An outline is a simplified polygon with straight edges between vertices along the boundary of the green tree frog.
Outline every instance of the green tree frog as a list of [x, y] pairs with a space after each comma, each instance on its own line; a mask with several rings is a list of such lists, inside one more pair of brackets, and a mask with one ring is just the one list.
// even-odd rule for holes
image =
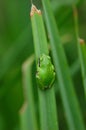
[[37, 81], [39, 85], [39, 86], [42, 90], [47, 89], [51, 87], [55, 79], [55, 70], [53, 64], [52, 64], [50, 56], [43, 54], [41, 54], [43, 55], [39, 58], [37, 66], [37, 71], [36, 75]]

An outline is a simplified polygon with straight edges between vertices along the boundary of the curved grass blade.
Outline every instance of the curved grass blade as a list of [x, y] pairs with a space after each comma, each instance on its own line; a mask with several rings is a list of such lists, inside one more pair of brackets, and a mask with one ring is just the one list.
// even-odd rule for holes
[[32, 119], [31, 116], [30, 109], [27, 103], [25, 103], [21, 109], [19, 113], [20, 121], [20, 129], [22, 130], [26, 130], [30, 129], [31, 130], [36, 130], [32, 128], [35, 126], [34, 125], [31, 119]]
[[21, 111], [21, 112], [23, 124], [24, 124], [26, 129], [24, 130], [26, 130], [30, 129], [28, 125], [28, 121], [30, 120], [31, 124], [31, 128], [32, 126], [31, 130], [38, 130], [39, 129], [38, 126], [38, 120], [36, 112], [36, 102], [34, 96], [32, 81], [32, 74], [31, 76], [32, 72], [32, 65], [34, 60], [34, 56], [31, 56], [23, 65], [23, 78], [24, 86], [25, 94], [25, 98], [27, 103], [27, 107], [23, 107], [27, 110]]

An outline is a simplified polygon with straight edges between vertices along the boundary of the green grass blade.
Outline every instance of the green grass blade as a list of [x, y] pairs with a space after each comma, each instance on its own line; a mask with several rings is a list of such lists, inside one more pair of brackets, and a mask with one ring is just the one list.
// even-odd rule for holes
[[27, 115], [28, 117], [28, 110], [29, 110], [26, 103], [25, 103], [19, 112], [20, 122], [20, 129], [23, 130], [28, 130], [29, 129], [29, 125], [28, 124], [30, 123], [26, 123], [29, 121], [27, 121], [28, 119]]
[[80, 63], [78, 59], [70, 66], [70, 71], [72, 78], [80, 69]]
[[83, 122], [82, 117], [79, 106], [76, 96], [73, 86], [69, 71], [68, 65], [66, 59], [65, 55], [60, 39], [58, 32], [57, 27], [52, 11], [49, 0], [42, 0], [43, 5], [45, 14], [45, 18], [47, 26], [50, 39], [52, 51], [54, 63], [55, 63], [56, 70], [56, 74], [59, 82], [60, 87], [59, 87], [61, 94], [62, 99], [64, 107], [67, 120], [68, 124], [70, 130], [83, 130], [85, 129], [84, 126]]
[[[86, 95], [86, 46], [83, 40], [81, 39], [79, 43], [77, 43], [81, 45], [78, 45], [78, 49], [80, 60], [81, 68], [82, 74], [82, 76], [84, 88], [85, 97]], [[81, 42], [81, 43], [80, 44], [80, 42]]]
[[[24, 86], [25, 88], [23, 89], [27, 88], [26, 89], [25, 93], [26, 91], [25, 95], [26, 93], [25, 97], [26, 95], [26, 100], [28, 104], [29, 108], [28, 111], [31, 111], [29, 113], [31, 114], [29, 115], [28, 116], [28, 120], [30, 118], [32, 126], [32, 130], [38, 130], [39, 129], [38, 126], [38, 119], [36, 113], [36, 102], [35, 104], [36, 100], [35, 102], [33, 91], [32, 78], [31, 73], [32, 75], [32, 65], [34, 60], [34, 56], [31, 56], [23, 65], [23, 78]], [[27, 119], [25, 120], [27, 123], [28, 125]], [[26, 129], [27, 130], [30, 128]]]
[[26, 130], [30, 129], [31, 130], [36, 130], [32, 128], [35, 126], [34, 125], [31, 119], [33, 119], [31, 117], [31, 113], [29, 112], [31, 112], [29, 107], [27, 103], [24, 103], [24, 104], [21, 109], [19, 113], [20, 121], [20, 130]]
[[80, 44], [79, 42], [80, 46], [79, 51], [81, 66], [82, 71], [82, 75], [84, 87], [85, 96], [86, 94], [86, 47], [85, 43]]
[[34, 44], [36, 57], [36, 61], [43, 53], [48, 55], [49, 51], [48, 53], [48, 48], [47, 43], [46, 36], [43, 24], [42, 15], [40, 14], [35, 13], [32, 17], [31, 15], [32, 28], [34, 39]]
[[[40, 117], [40, 130], [58, 130], [57, 114], [56, 109], [56, 103], [55, 99], [54, 86], [51, 86], [53, 87], [44, 91], [38, 88], [39, 101]], [[32, 27], [34, 42], [35, 50], [36, 58], [36, 62], [41, 55], [42, 54], [47, 54], [48, 56], [48, 50], [46, 36], [43, 23], [42, 16], [41, 14], [36, 13], [35, 12], [33, 16], [31, 16], [31, 19]]]
[[86, 46], [84, 42], [84, 40], [80, 39], [79, 38], [78, 24], [78, 18], [77, 11], [76, 7], [73, 7], [74, 15], [75, 31], [76, 37], [77, 46], [78, 48], [78, 52], [80, 60], [81, 67], [82, 73], [83, 82], [85, 95], [86, 97]]

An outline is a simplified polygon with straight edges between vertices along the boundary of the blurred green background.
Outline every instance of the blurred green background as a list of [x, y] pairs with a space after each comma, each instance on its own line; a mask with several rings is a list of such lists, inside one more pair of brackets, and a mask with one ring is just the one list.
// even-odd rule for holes
[[[0, 0], [0, 130], [19, 130], [20, 128], [20, 118], [19, 111], [21, 108], [24, 102], [23, 82], [22, 81], [22, 65], [27, 58], [31, 56], [34, 52], [32, 33], [31, 27], [31, 23], [29, 14], [31, 6], [31, 4], [30, 0]], [[68, 61], [70, 67], [74, 65], [75, 65], [73, 70], [71, 70], [72, 74], [74, 70], [74, 73], [72, 77], [74, 82], [76, 93], [80, 102], [80, 106], [83, 114], [85, 125], [86, 123], [86, 112], [84, 94], [81, 75], [80, 65], [78, 60], [78, 56], [77, 49], [75, 41], [74, 22], [73, 14], [72, 5], [76, 4], [77, 6], [79, 18], [79, 33], [80, 37], [86, 40], [86, 0], [52, 0], [51, 3], [52, 7], [57, 23], [60, 33], [62, 41]], [[59, 93], [56, 93], [57, 102], [58, 108], [59, 124], [60, 130], [67, 130], [64, 113], [63, 111], [62, 104]], [[37, 7], [42, 9], [42, 5], [40, 0], [33, 0], [33, 2]]]

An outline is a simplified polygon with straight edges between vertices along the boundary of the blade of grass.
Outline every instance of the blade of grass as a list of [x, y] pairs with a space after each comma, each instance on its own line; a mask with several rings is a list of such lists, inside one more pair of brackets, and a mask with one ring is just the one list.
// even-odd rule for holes
[[[54, 86], [51, 86], [53, 87], [44, 91], [39, 88], [38, 89], [39, 101], [40, 117], [40, 129], [43, 130], [58, 130], [57, 114], [56, 109], [56, 103], [55, 99]], [[32, 28], [34, 41], [35, 50], [36, 60], [37, 63], [38, 59], [41, 55], [42, 54], [47, 54], [48, 56], [48, 50], [46, 37], [43, 23], [42, 16], [41, 14], [34, 13], [31, 17]]]
[[[24, 90], [26, 88], [26, 92], [25, 90], [26, 94], [25, 92], [26, 99], [29, 105], [29, 110], [27, 111], [31, 111], [28, 113], [30, 113], [30, 117], [27, 118], [29, 119], [30, 118], [31, 121], [30, 121], [32, 125], [32, 130], [38, 130], [39, 129], [38, 126], [38, 120], [36, 112], [36, 103], [34, 102], [36, 102], [34, 98], [33, 90], [32, 79], [31, 72], [32, 74], [32, 65], [34, 60], [34, 56], [31, 56], [23, 65], [23, 76], [24, 88], [25, 86]], [[27, 123], [28, 125], [27, 119], [25, 120]], [[26, 129], [27, 130], [30, 128]]]
[[[70, 73], [72, 77], [73, 78], [77, 73], [80, 69], [80, 65], [79, 60], [76, 60], [70, 67]], [[60, 87], [56, 87], [55, 90], [56, 94], [58, 92], [59, 88]], [[57, 83], [56, 86], [59, 86], [58, 82], [55, 83]]]
[[75, 74], [79, 71], [80, 67], [80, 63], [78, 59], [71, 65], [70, 69], [70, 73], [73, 78]]
[[83, 130], [85, 129], [84, 126], [81, 113], [77, 99], [74, 89], [74, 87], [70, 76], [68, 64], [67, 63], [65, 54], [61, 43], [60, 36], [59, 36], [57, 27], [52, 11], [49, 0], [45, 1], [47, 0], [42, 0], [44, 10], [45, 14], [45, 18], [46, 22], [49, 35], [50, 39], [51, 46], [52, 50], [53, 59], [55, 64], [56, 69], [56, 73], [59, 83], [60, 87], [59, 87], [61, 94], [62, 99], [64, 107], [67, 120], [68, 124], [70, 130], [75, 130], [75, 129], [79, 130], [77, 129]]
[[75, 6], [73, 6], [74, 16], [75, 30], [76, 40], [78, 49], [78, 53], [80, 60], [81, 67], [82, 73], [82, 77], [83, 79], [84, 91], [86, 97], [86, 46], [84, 42], [84, 40], [80, 39], [79, 38], [78, 22], [78, 17], [77, 10]]
[[19, 113], [20, 121], [20, 129], [22, 130], [26, 130], [30, 129], [31, 130], [36, 130], [32, 128], [35, 126], [34, 125], [31, 119], [32, 119], [31, 116], [30, 109], [27, 103], [24, 103], [24, 104]]
[[80, 44], [79, 53], [81, 65], [82, 72], [82, 76], [84, 88], [85, 97], [86, 95], [86, 47], [85, 43], [81, 43], [83, 44]]

